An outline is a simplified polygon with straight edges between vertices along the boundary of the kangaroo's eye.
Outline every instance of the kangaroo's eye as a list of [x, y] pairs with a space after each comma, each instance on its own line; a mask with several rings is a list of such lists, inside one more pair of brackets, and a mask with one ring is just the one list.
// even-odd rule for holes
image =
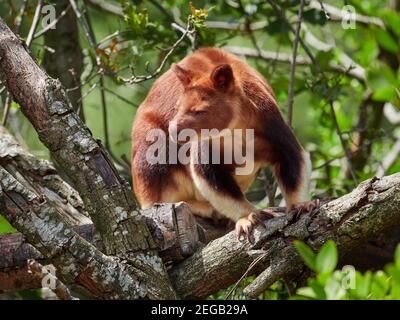
[[203, 110], [197, 110], [193, 112], [196, 116], [203, 115], [207, 113], [207, 111]]

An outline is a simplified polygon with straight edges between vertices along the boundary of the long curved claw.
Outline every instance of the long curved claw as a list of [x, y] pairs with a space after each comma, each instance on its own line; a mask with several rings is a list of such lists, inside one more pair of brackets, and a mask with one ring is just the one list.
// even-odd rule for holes
[[253, 225], [259, 225], [264, 226], [264, 221], [275, 217], [273, 212], [268, 210], [258, 210], [260, 211], [250, 213], [248, 217], [250, 221], [251, 221]]
[[263, 219], [266, 220], [271, 219], [275, 217], [276, 217], [276, 215], [273, 211], [269, 210], [267, 210], [263, 209], [265, 210], [261, 210], [257, 213], [261, 215], [262, 215]]
[[292, 206], [290, 210], [294, 210], [294, 216], [297, 221], [301, 216], [302, 214], [307, 212], [310, 213], [311, 213], [318, 208], [319, 208], [320, 204], [320, 200], [319, 199], [315, 199], [315, 200], [308, 201], [297, 204]]
[[245, 230], [247, 241], [248, 239], [248, 242], [252, 243], [251, 235], [252, 225], [248, 225], [250, 226], [246, 226], [246, 230]]

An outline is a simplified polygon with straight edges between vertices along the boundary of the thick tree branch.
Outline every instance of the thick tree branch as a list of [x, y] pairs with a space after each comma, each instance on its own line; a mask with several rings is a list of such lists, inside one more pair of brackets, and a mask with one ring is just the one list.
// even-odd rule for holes
[[[177, 263], [193, 253], [207, 242], [216, 238], [226, 233], [226, 228], [223, 227], [215, 228], [210, 223], [200, 218], [197, 222], [186, 204], [182, 203], [177, 204], [166, 204], [154, 207], [143, 211], [146, 223], [156, 243], [161, 257], [166, 264], [170, 264]], [[0, 292], [15, 291], [37, 288], [40, 287], [40, 281], [35, 280], [33, 276], [28, 274], [27, 263], [28, 259], [34, 259], [42, 264], [52, 264], [51, 257], [47, 257], [41, 254], [33, 245], [29, 244], [26, 238], [20, 233], [7, 234], [0, 235]], [[73, 231], [96, 247], [99, 251], [104, 251], [104, 246], [99, 235], [92, 224], [71, 226]], [[0, 195], [0, 202], [2, 198]]]
[[63, 215], [64, 220], [74, 225], [79, 225], [90, 224], [91, 222], [85, 209], [82, 200], [77, 192], [58, 175], [54, 167], [48, 161], [38, 159], [25, 149], [21, 147], [12, 135], [7, 131], [5, 127], [0, 126], [0, 165], [2, 166], [15, 177], [19, 179], [19, 181], [23, 182], [24, 186], [41, 194], [50, 200], [53, 206], [58, 208]]
[[[22, 183], [25, 188], [45, 197], [62, 216], [64, 220], [74, 226], [73, 230], [85, 239], [95, 245], [99, 250], [104, 251], [104, 246], [99, 236], [87, 215], [82, 201], [78, 193], [60, 178], [51, 164], [47, 161], [38, 159], [21, 147], [13, 137], [4, 127], [0, 127], [0, 165]], [[176, 204], [164, 204], [141, 212], [164, 262], [169, 264], [181, 260], [190, 255], [201, 245], [205, 238], [203, 228], [198, 227], [197, 223], [187, 205], [183, 203]], [[32, 274], [27, 274], [26, 263], [28, 259], [35, 259], [44, 264], [51, 264], [50, 260], [41, 255], [39, 251], [27, 242], [23, 235], [19, 234], [0, 235], [0, 291], [13, 291], [36, 288], [40, 281], [35, 281]], [[207, 231], [207, 240], [213, 239], [219, 236], [224, 232], [224, 228], [210, 230], [210, 225], [202, 220], [202, 224]]]
[[[203, 298], [236, 282], [244, 273], [260, 275], [244, 292], [250, 297], [255, 297], [278, 278], [292, 279], [303, 278], [307, 272], [291, 244], [293, 239], [301, 239], [316, 249], [328, 239], [333, 239], [337, 242], [339, 250], [347, 264], [354, 263], [354, 252], [358, 252], [358, 256], [371, 255], [369, 251], [367, 241], [375, 239], [393, 229], [393, 227], [400, 224], [400, 174], [390, 176], [379, 179], [375, 178], [363, 183], [351, 193], [322, 206], [319, 211], [311, 215], [305, 215], [298, 221], [293, 221], [292, 215], [280, 217], [266, 222], [266, 229], [259, 227], [255, 230], [255, 240], [253, 244], [246, 242], [238, 242], [232, 232], [213, 241], [193, 255], [171, 269], [170, 273], [178, 293], [184, 298]], [[8, 266], [13, 268], [3, 268], [4, 275], [2, 285], [9, 285], [9, 290], [18, 288], [18, 281], [10, 284], [9, 277], [14, 278], [25, 279], [26, 283], [25, 288], [39, 286], [30, 278], [26, 276], [23, 260], [19, 269], [15, 269], [16, 263], [9, 260]], [[16, 250], [21, 241], [17, 235], [3, 237], [0, 243], [0, 250], [9, 247], [9, 257], [13, 256], [17, 260], [19, 256], [30, 257], [40, 260], [40, 255], [35, 256], [33, 252], [26, 254], [30, 250], [23, 246]], [[213, 234], [212, 238], [219, 234], [206, 232], [206, 236]], [[360, 249], [367, 250], [360, 255]], [[80, 233], [86, 234], [82, 230], [76, 229]], [[7, 267], [7, 260], [3, 266]], [[47, 259], [42, 262], [47, 263]]]
[[43, 280], [43, 279], [47, 281], [46, 277], [50, 283], [53, 283], [53, 287], [49, 289], [61, 300], [79, 300], [72, 296], [68, 287], [63, 283], [54, 275], [48, 272], [46, 268], [35, 260], [28, 260], [28, 272], [32, 274], [33, 276]]
[[57, 276], [65, 283], [75, 283], [84, 287], [96, 297], [106, 299], [119, 299], [159, 298], [160, 293], [158, 287], [149, 287], [149, 282], [144, 280], [146, 267], [138, 268], [118, 258], [105, 255], [73, 231], [70, 224], [64, 221], [61, 214], [51, 204], [47, 199], [27, 189], [2, 167], [0, 167], [0, 208], [12, 225], [25, 235], [28, 241], [38, 249], [42, 255], [48, 257], [57, 269]]
[[79, 87], [75, 90], [68, 92], [68, 96], [75, 111], [84, 121], [84, 116], [82, 106], [82, 98], [80, 84], [80, 80], [83, 67], [83, 59], [82, 50], [79, 41], [79, 36], [77, 20], [73, 10], [68, 10], [70, 7], [68, 0], [57, 0], [55, 6], [58, 17], [66, 10], [66, 16], [59, 20], [55, 29], [51, 29], [46, 32], [44, 36], [45, 45], [55, 49], [54, 53], [46, 51], [43, 58], [43, 65], [45, 70], [51, 77], [58, 78], [65, 88]]
[[59, 82], [49, 77], [35, 62], [26, 50], [21, 41], [0, 19], [0, 75], [8, 90], [12, 93], [15, 100], [20, 104], [22, 112], [31, 122], [38, 133], [41, 140], [48, 148], [54, 158], [71, 180], [83, 199], [86, 208], [103, 240], [108, 255], [117, 255], [129, 261], [131, 265], [135, 267], [138, 282], [146, 282], [149, 295], [154, 298], [174, 298], [175, 294], [171, 286], [163, 264], [156, 251], [155, 246], [148, 229], [134, 203], [131, 190], [128, 183], [120, 178], [111, 160], [98, 141], [94, 140], [89, 130], [74, 112]]
[[254, 243], [238, 242], [233, 232], [213, 241], [190, 257], [173, 268], [170, 273], [177, 292], [183, 298], [203, 298], [237, 281], [246, 271], [250, 265], [258, 256], [265, 255], [249, 273], [249, 275], [263, 272], [259, 278], [244, 291], [250, 297], [254, 297], [277, 278], [293, 279], [300, 276], [305, 269], [292, 244], [292, 240], [301, 239], [317, 250], [328, 239], [336, 240], [340, 254], [345, 255], [365, 241], [372, 239], [392, 228], [400, 223], [400, 173], [380, 179], [376, 178], [363, 182], [352, 192], [342, 197], [323, 205], [316, 213], [303, 215], [300, 220], [294, 222], [291, 215], [276, 218], [266, 222], [266, 228], [257, 227], [254, 232]]

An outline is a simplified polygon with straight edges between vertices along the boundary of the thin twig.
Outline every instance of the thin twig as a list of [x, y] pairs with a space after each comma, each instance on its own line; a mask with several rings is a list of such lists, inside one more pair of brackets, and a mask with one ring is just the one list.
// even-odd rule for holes
[[327, 12], [323, 3], [321, 0], [318, 0], [318, 1], [320, 5], [321, 10], [323, 11], [327, 20], [330, 20], [330, 16], [328, 12]]
[[[333, 98], [326, 94], [325, 97], [328, 101], [330, 106], [331, 115], [335, 126], [337, 135], [338, 135], [343, 149], [345, 153], [348, 165], [349, 171], [355, 184], [357, 184], [357, 178], [355, 173], [353, 167], [351, 160], [351, 155], [346, 145], [341, 132], [340, 127], [338, 123], [336, 113], [333, 104]], [[327, 79], [326, 75], [324, 71], [320, 65], [311, 51], [299, 35], [299, 42], [305, 52], [310, 59], [317, 70], [323, 77], [325, 79]], [[267, 0], [270, 4], [274, 10], [282, 19], [294, 35], [296, 32], [291, 25], [288, 20], [283, 11], [271, 0]]]
[[347, 147], [346, 142], [344, 141], [342, 133], [337, 119], [335, 110], [334, 107], [332, 99], [329, 103], [330, 107], [331, 113], [336, 130], [337, 133], [339, 137], [341, 144], [346, 156], [349, 171], [354, 182], [357, 183], [357, 178], [352, 165], [351, 160], [351, 154], [348, 148]]
[[117, 164], [122, 168], [124, 172], [130, 172], [130, 168], [126, 166], [126, 164], [117, 157], [114, 154], [111, 149], [108, 126], [108, 122], [107, 107], [104, 86], [104, 75], [105, 71], [102, 64], [99, 56], [97, 52], [98, 45], [97, 44], [95, 35], [93, 30], [85, 3], [84, 4], [84, 9], [83, 14], [79, 11], [75, 0], [69, 0], [77, 18], [83, 29], [86, 37], [93, 51], [96, 59], [96, 63], [98, 68], [99, 82], [99, 86], [101, 98], [101, 104], [103, 119], [104, 145], [113, 160]]
[[124, 17], [124, 15], [123, 11], [120, 6], [116, 5], [112, 3], [108, 3], [107, 1], [101, 0], [88, 0], [90, 4], [94, 5], [95, 6], [100, 9], [115, 15], [122, 17]]
[[21, 5], [18, 15], [15, 20], [15, 26], [14, 30], [16, 34], [19, 34], [22, 24], [26, 7], [27, 5], [27, 0], [24, 0], [22, 4]]
[[[309, 4], [309, 8], [313, 8], [324, 12], [327, 19], [333, 22], [342, 22], [343, 18], [342, 10], [327, 3], [324, 3], [320, 0], [311, 0]], [[355, 17], [355, 21], [360, 24], [367, 25], [365, 26], [373, 25], [377, 26], [383, 29], [385, 28], [385, 24], [383, 20], [377, 17], [371, 16], [366, 16], [358, 13]]]
[[234, 292], [237, 288], [241, 282], [257, 264], [259, 262], [266, 256], [268, 252], [264, 252], [266, 253], [262, 253], [259, 257], [252, 261], [248, 268], [247, 269], [240, 278], [231, 289], [227, 294], [225, 297], [225, 300], [229, 299], [229, 298]]
[[249, 34], [251, 41], [259, 56], [261, 55], [261, 47], [258, 45], [257, 40], [254, 35], [254, 33], [251, 27], [251, 22], [252, 24], [250, 17], [245, 8], [241, 0], [240, 0], [237, 2], [238, 8], [245, 17], [245, 31]]
[[104, 73], [100, 71], [103, 69], [100, 58], [97, 53], [97, 44], [96, 39], [91, 23], [85, 3], [84, 4], [84, 14], [82, 17], [82, 22], [84, 26], [85, 24], [87, 29], [86, 31], [88, 40], [92, 47], [94, 51], [96, 58], [97, 65], [99, 69], [100, 73], [99, 86], [100, 90], [101, 104], [103, 123], [104, 143], [106, 148], [113, 157], [110, 145], [109, 136], [108, 119], [107, 106], [105, 94], [104, 89]]
[[[287, 19], [287, 18], [282, 10], [276, 5], [274, 1], [270, 0], [267, 0], [270, 5], [271, 5], [273, 9], [281, 18], [282, 19], [293, 34], [297, 34], [295, 30]], [[322, 71], [321, 68], [313, 54], [306, 44], [305, 44], [303, 40], [299, 35], [299, 42], [306, 53], [307, 55], [310, 59], [313, 65], [315, 65], [319, 72]]]
[[175, 22], [175, 19], [173, 15], [171, 14], [161, 5], [159, 0], [149, 0], [149, 2], [153, 4], [169, 21], [171, 23]]
[[295, 31], [295, 37], [293, 45], [292, 54], [292, 58], [290, 68], [290, 79], [288, 97], [288, 122], [289, 126], [292, 126], [293, 109], [294, 91], [295, 69], [296, 65], [297, 51], [300, 35], [301, 26], [303, 18], [303, 13], [305, 1], [301, 0], [299, 9], [298, 14], [298, 23], [297, 27]]
[[9, 93], [7, 93], [6, 99], [5, 99], [3, 115], [2, 122], [2, 126], [4, 126], [6, 125], [9, 113], [9, 111], [11, 104], [12, 100], [11, 98], [11, 94]]
[[[172, 28], [182, 33], [183, 35], [186, 31], [186, 29], [180, 25], [174, 22], [171, 25]], [[191, 43], [192, 47], [193, 49], [195, 45], [195, 39], [194, 35], [188, 34], [187, 35], [187, 36]]]
[[97, 46], [96, 42], [91, 31], [91, 29], [87, 21], [84, 16], [80, 12], [76, 3], [75, 0], [69, 0], [71, 6], [74, 11], [77, 18], [83, 29], [85, 36], [88, 40], [89, 44], [94, 51], [95, 56], [96, 60], [96, 64], [98, 65], [100, 73], [104, 72], [103, 68], [101, 64], [100, 58], [96, 52]]
[[87, 84], [89, 84], [93, 79], [99, 75], [99, 73], [97, 72], [93, 74], [91, 74], [89, 75], [86, 80], [81, 83], [78, 85], [74, 87], [68, 88], [66, 90], [67, 93], [73, 91], [80, 89]]
[[39, 21], [43, 4], [43, 0], [39, 0], [37, 5], [36, 8], [32, 24], [27, 37], [26, 44], [27, 47], [31, 47], [30, 46], [34, 38], [34, 35], [38, 26]]
[[108, 115], [107, 110], [105, 93], [104, 86], [104, 77], [105, 76], [101, 75], [99, 80], [100, 86], [101, 105], [102, 109], [103, 119], [103, 128], [104, 136], [105, 146], [107, 150], [110, 150], [109, 132], [108, 127]]
[[106, 87], [104, 87], [104, 90], [109, 93], [115, 96], [119, 99], [126, 103], [131, 105], [136, 108], [138, 107], [138, 104], [135, 103], [127, 99], [111, 90]]
[[130, 84], [134, 84], [143, 82], [151, 79], [157, 76], [163, 69], [165, 65], [169, 58], [175, 50], [184, 40], [187, 36], [193, 34], [195, 30], [191, 28], [191, 24], [190, 21], [191, 17], [189, 16], [187, 24], [185, 31], [179, 39], [173, 44], [168, 52], [167, 52], [162, 61], [155, 71], [145, 76], [139, 76], [133, 75], [132, 77], [128, 78], [119, 78], [125, 83]]
[[86, 98], [92, 91], [93, 93], [93, 90], [97, 87], [99, 83], [98, 82], [94, 82], [96, 83], [92, 84], [88, 90], [82, 94], [82, 96], [78, 99], [77, 103], [78, 102], [80, 105], [84, 98]]

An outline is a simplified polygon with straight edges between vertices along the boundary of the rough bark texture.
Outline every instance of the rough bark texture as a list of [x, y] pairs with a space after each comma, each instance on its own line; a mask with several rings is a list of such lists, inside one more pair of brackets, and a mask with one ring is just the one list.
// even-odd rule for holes
[[[39, 159], [18, 144], [16, 140], [4, 127], [0, 126], [0, 164], [24, 185], [42, 195], [51, 202], [52, 206], [58, 208], [64, 219], [74, 225], [84, 225], [86, 228], [77, 228], [76, 231], [89, 241], [95, 237], [95, 229], [84, 207], [83, 201], [77, 191], [62, 179], [49, 161]], [[141, 212], [159, 251], [165, 263], [181, 260], [195, 251], [204, 240], [204, 230], [197, 223], [188, 206], [184, 202], [175, 204], [163, 204]], [[221, 235], [227, 228], [216, 228], [204, 220], [198, 219], [208, 231], [208, 237]], [[0, 244], [0, 269], [5, 266], [2, 263], [6, 257], [6, 252], [2, 251], [2, 247]], [[7, 242], [6, 236], [0, 236], [0, 240]], [[27, 255], [24, 259], [34, 258]], [[96, 238], [100, 236], [96, 232]], [[104, 252], [104, 244], [101, 247]], [[8, 255], [13, 252], [7, 251]], [[26, 245], [20, 242], [21, 246]]]
[[[0, 165], [10, 173], [26, 188], [42, 196], [62, 215], [63, 219], [72, 225], [75, 232], [104, 252], [104, 246], [99, 236], [87, 215], [82, 201], [78, 193], [70, 186], [61, 179], [49, 161], [40, 160], [19, 145], [14, 138], [4, 127], [0, 127]], [[159, 205], [141, 212], [151, 233], [161, 257], [165, 263], [170, 264], [182, 260], [201, 246], [204, 241], [204, 230], [199, 226], [185, 203]], [[27, 264], [28, 259], [36, 259], [42, 264], [50, 264], [51, 260], [43, 256], [34, 246], [30, 245], [22, 234], [6, 234], [0, 236], [0, 292], [37, 288], [40, 284], [40, 279], [36, 279], [32, 273], [28, 273]], [[226, 232], [226, 228], [216, 228], [205, 221], [201, 221], [208, 233], [208, 242], [211, 235], [215, 238], [223, 232]], [[211, 232], [214, 228], [217, 232]]]
[[[62, 84], [66, 88], [75, 88], [67, 93], [75, 112], [83, 119], [83, 110], [81, 107], [81, 90], [80, 81], [83, 65], [83, 58], [79, 38], [78, 26], [76, 16], [72, 10], [68, 10], [65, 16], [58, 21], [55, 29], [51, 29], [45, 33], [44, 38], [45, 45], [55, 50], [55, 52], [44, 51], [43, 65], [48, 74], [54, 78], [59, 78]], [[69, 4], [69, 0], [54, 0], [57, 17], [62, 11], [67, 9]]]
[[[362, 249], [368, 240], [375, 239], [391, 230], [400, 223], [400, 173], [380, 179], [375, 178], [363, 183], [351, 193], [324, 205], [314, 215], [305, 215], [298, 221], [294, 221], [290, 215], [273, 219], [266, 223], [266, 229], [259, 227], [254, 232], [255, 240], [253, 244], [237, 241], [234, 232], [228, 234], [199, 249], [194, 255], [170, 269], [170, 274], [177, 291], [182, 298], [203, 298], [237, 281], [247, 270], [254, 259], [261, 259], [247, 274], [261, 274], [244, 292], [250, 297], [255, 297], [278, 278], [292, 279], [302, 277], [307, 273], [291, 244], [293, 239], [302, 239], [316, 249], [328, 239], [333, 239], [337, 242], [340, 252], [348, 263], [352, 263], [353, 252]], [[4, 268], [0, 272], [1, 290], [7, 291], [40, 286], [40, 280], [28, 276], [25, 265], [25, 257], [40, 259], [42, 255], [28, 245], [22, 243], [21, 235], [2, 236], [0, 243], [0, 251], [6, 253], [0, 263]], [[173, 210], [169, 209], [171, 205], [163, 205], [144, 212], [147, 223], [153, 235], [160, 234], [167, 230], [167, 237], [164, 243], [167, 252], [173, 250], [175, 255], [168, 254], [170, 259], [183, 259], [187, 253], [182, 249], [175, 251], [177, 244], [181, 245], [180, 236], [174, 236], [180, 232], [174, 226]], [[8, 190], [8, 197], [15, 199], [8, 207], [2, 208], [3, 212], [9, 212], [13, 217], [18, 210], [14, 208], [17, 204], [30, 214], [18, 213], [27, 220], [32, 212], [40, 212], [46, 223], [42, 225], [49, 228], [45, 233], [59, 239], [53, 221], [48, 225], [49, 214], [50, 206], [41, 203], [40, 208], [34, 200], [24, 205], [21, 196], [6, 186], [3, 190]], [[219, 236], [218, 231], [213, 231], [211, 226], [203, 223], [204, 235], [202, 229], [187, 239], [194, 238], [205, 241], [209, 240], [210, 235]], [[91, 289], [92, 294], [102, 297], [109, 297], [97, 289], [93, 289], [92, 282], [74, 277], [69, 274], [68, 278], [63, 280], [69, 283], [74, 281]], [[80, 226], [76, 232], [85, 236], [89, 241], [96, 242], [92, 237], [93, 231], [91, 226]], [[60, 261], [48, 254], [43, 254], [50, 259], [42, 262], [54, 262], [62, 272], [65, 261]], [[186, 218], [189, 228], [181, 223], [181, 228], [190, 230], [199, 228], [189, 222], [193, 218]], [[3, 175], [0, 179], [2, 184], [13, 178], [2, 171]], [[30, 229], [25, 230], [20, 226], [20, 230], [29, 236], [35, 233]], [[180, 205], [183, 209], [183, 216], [190, 216], [184, 205]], [[9, 215], [9, 220], [18, 227], [18, 223]], [[27, 237], [29, 241], [40, 250], [35, 241]], [[99, 252], [85, 244], [88, 251]], [[31, 226], [33, 222], [27, 222], [24, 226]], [[2, 199], [8, 200], [3, 191]], [[101, 246], [101, 242], [97, 239], [97, 247]], [[19, 260], [21, 268], [16, 269]], [[24, 189], [21, 184], [18, 192]]]
[[[159, 253], [165, 264], [170, 265], [175, 264], [192, 254], [198, 249], [206, 244], [200, 241], [209, 241], [227, 232], [225, 226], [214, 227], [209, 222], [202, 219], [196, 220], [190, 211], [187, 205], [183, 203], [177, 204], [164, 204], [141, 212], [145, 217], [146, 222], [158, 247]], [[47, 257], [41, 254], [41, 252], [28, 242], [25, 236], [19, 233], [13, 233], [0, 235], [0, 292], [10, 292], [37, 288], [41, 288], [41, 282], [31, 273], [27, 267], [28, 260], [33, 259], [44, 265], [52, 263], [51, 257]], [[99, 235], [92, 224], [73, 226], [72, 230], [96, 247], [99, 251], [104, 251], [104, 246]], [[179, 227], [172, 221], [184, 220], [186, 224]], [[205, 237], [203, 227], [207, 229], [207, 238]], [[69, 282], [66, 284], [74, 284]]]
[[[176, 263], [191, 255], [204, 244], [205, 239], [203, 227], [199, 225], [195, 218], [188, 207], [185, 203], [179, 203], [177, 204], [166, 204], [142, 211], [147, 225], [157, 245], [157, 248], [163, 261], [168, 264]], [[41, 255], [39, 251], [27, 241], [23, 234], [18, 233], [0, 234], [0, 272], [7, 273], [12, 269], [24, 267], [29, 259], [35, 259], [42, 263], [48, 264], [52, 261], [47, 257]], [[99, 235], [92, 224], [75, 225], [70, 222], [73, 231], [92, 244], [101, 251], [104, 251], [104, 246]], [[214, 227], [218, 232], [210, 233], [215, 238], [226, 230], [224, 227], [218, 228]], [[183, 220], [186, 225], [177, 226], [175, 221]], [[67, 213], [57, 210], [64, 217]], [[0, 279], [0, 292], [2, 289], [2, 282]], [[4, 195], [0, 197], [0, 202], [4, 196]]]
[[50, 200], [52, 205], [60, 209], [64, 219], [74, 225], [90, 224], [91, 222], [85, 209], [82, 200], [77, 191], [64, 181], [57, 173], [55, 169], [49, 161], [38, 159], [28, 151], [20, 146], [14, 137], [7, 131], [5, 127], [0, 126], [0, 165], [3, 167], [21, 182], [24, 186], [36, 191]]
[[375, 178], [364, 182], [352, 192], [324, 205], [312, 216], [308, 214], [304, 215], [297, 221], [293, 221], [291, 215], [276, 218], [266, 222], [266, 228], [257, 227], [254, 232], [254, 243], [242, 242], [237, 241], [233, 232], [213, 241], [190, 257], [173, 268], [170, 273], [171, 278], [179, 295], [183, 298], [203, 298], [237, 281], [246, 271], [255, 258], [264, 255], [257, 265], [248, 274], [257, 274], [264, 271], [261, 276], [244, 292], [250, 297], [254, 297], [269, 284], [279, 277], [290, 279], [297, 277], [306, 269], [300, 261], [292, 244], [293, 239], [301, 239], [317, 250], [328, 238], [336, 241], [340, 253], [344, 255], [364, 242], [374, 238], [400, 223], [400, 173], [380, 179]]
[[[57, 275], [63, 281], [68, 283], [73, 282], [83, 286], [98, 298], [111, 299], [123, 299], [154, 298], [158, 297], [157, 287], [149, 287], [149, 282], [138, 280], [144, 277], [144, 271], [138, 269], [122, 260], [115, 257], [106, 256], [100, 251], [73, 231], [71, 225], [63, 220], [61, 214], [44, 198], [25, 188], [10, 174], [4, 169], [0, 167], [0, 177], [1, 195], [0, 208], [10, 223], [26, 236], [27, 240], [44, 256], [50, 259], [57, 270]], [[160, 267], [157, 271], [161, 273]]]
[[7, 88], [14, 98], [20, 105], [22, 111], [37, 131], [40, 139], [47, 147], [54, 158], [71, 180], [82, 198], [86, 209], [102, 238], [107, 254], [112, 256], [116, 255], [127, 260], [137, 270], [138, 282], [148, 284], [149, 293], [144, 292], [144, 297], [161, 298], [174, 298], [175, 294], [170, 283], [165, 267], [157, 254], [156, 247], [148, 229], [134, 203], [131, 190], [128, 183], [120, 178], [109, 157], [98, 141], [94, 140], [89, 130], [74, 112], [59, 82], [49, 77], [35, 62], [29, 54], [19, 38], [13, 34], [0, 18], [0, 75]]

